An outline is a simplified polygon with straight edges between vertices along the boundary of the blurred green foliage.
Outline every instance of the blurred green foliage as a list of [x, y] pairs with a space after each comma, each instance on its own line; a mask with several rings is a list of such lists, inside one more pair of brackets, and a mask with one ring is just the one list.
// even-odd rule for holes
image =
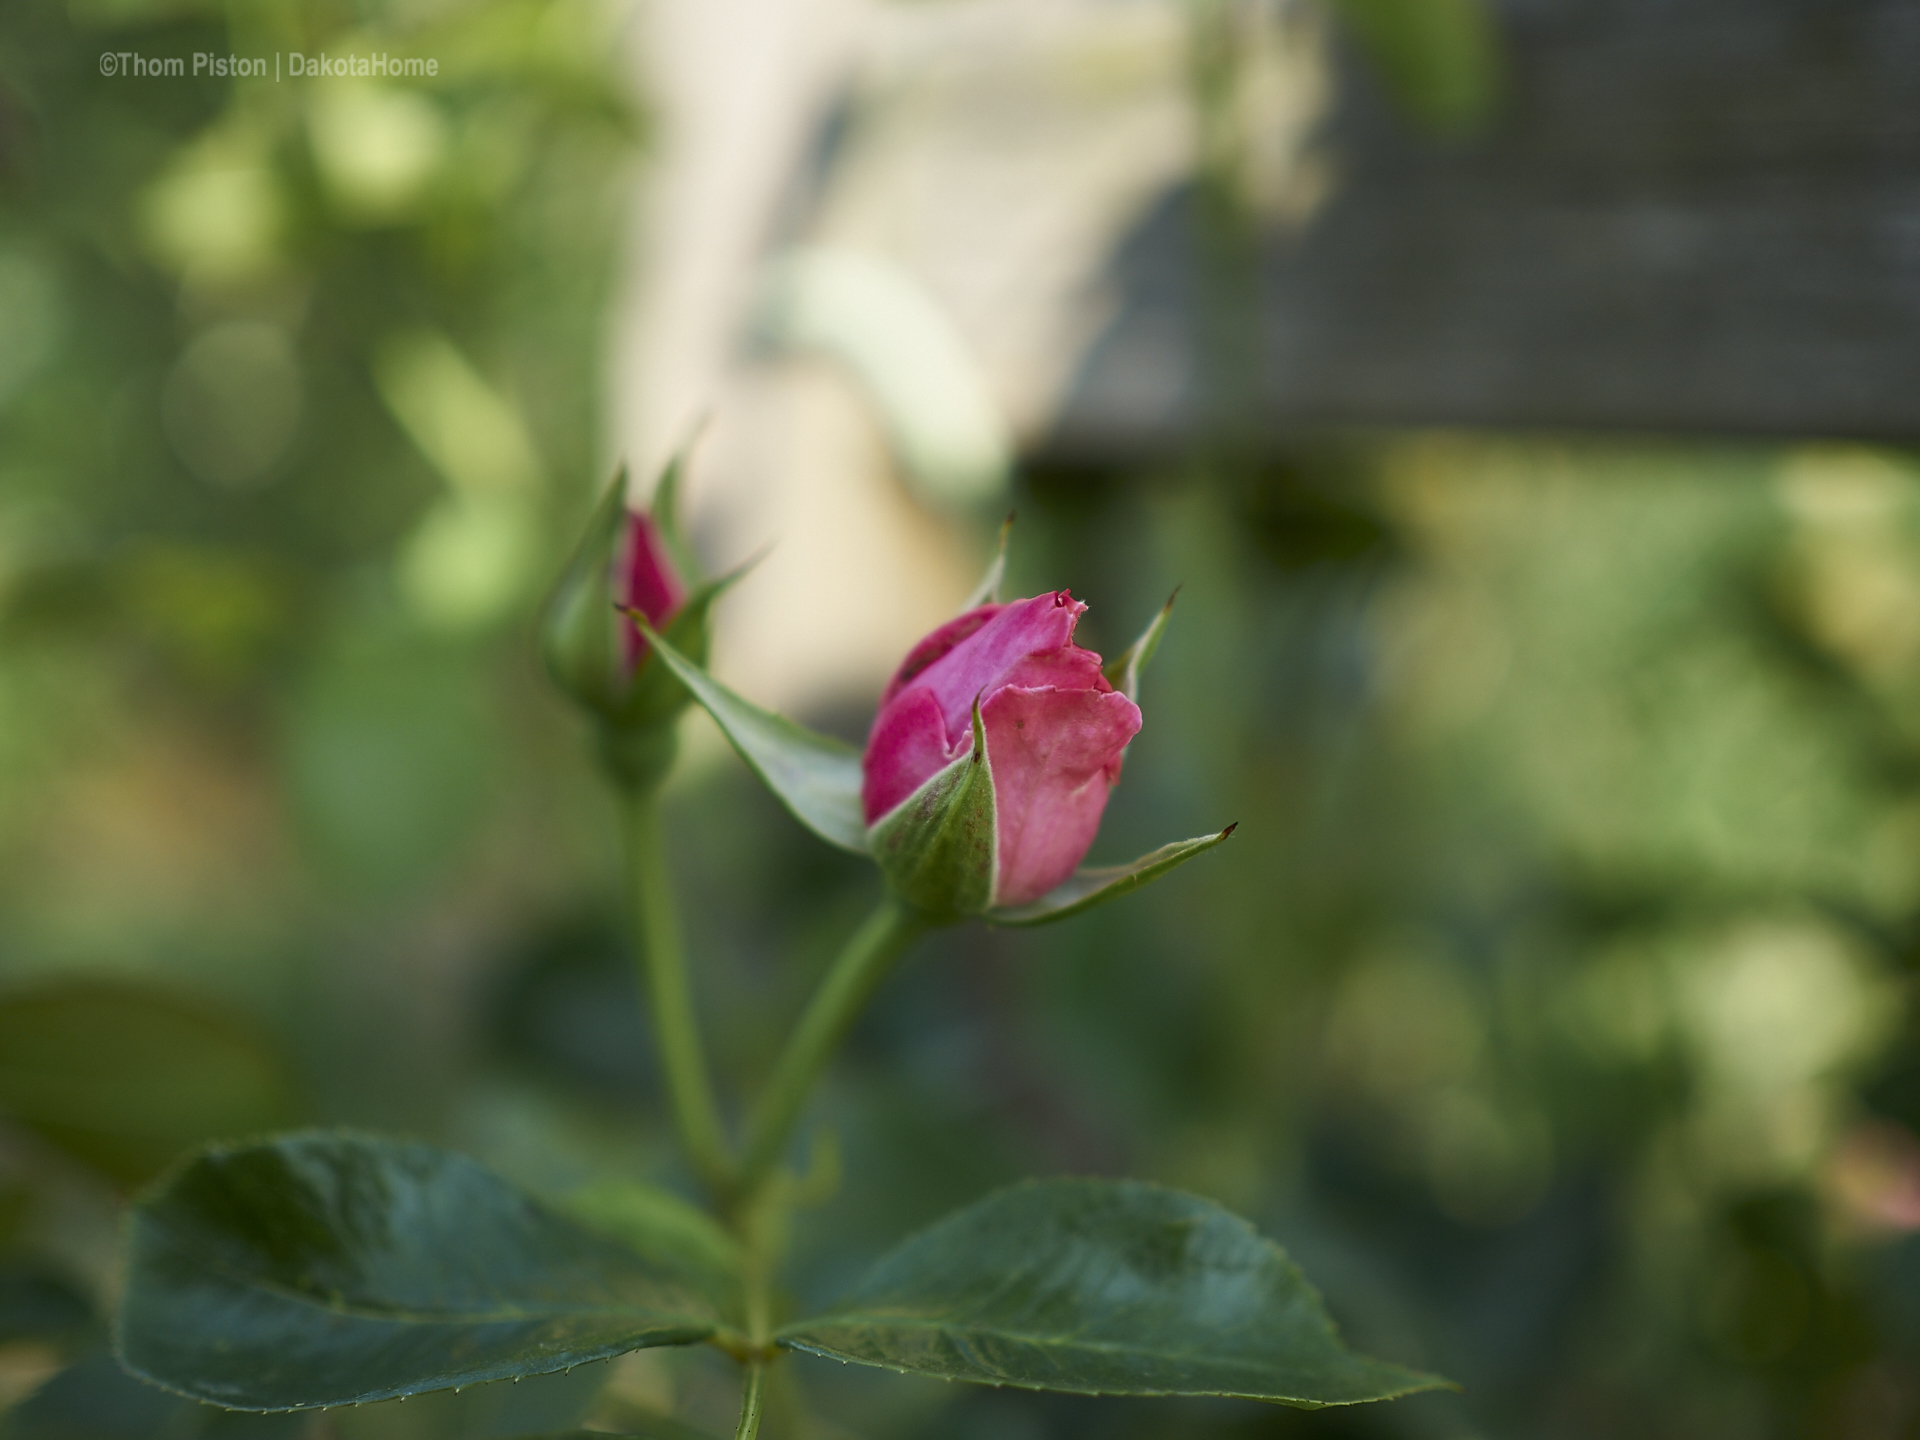
[[[0, 1344], [0, 1406], [28, 1392], [60, 1361], [98, 1348], [117, 1196], [202, 1139], [267, 1131], [306, 1116], [432, 1126], [449, 1087], [462, 959], [427, 973], [554, 882], [596, 874], [590, 828], [540, 823], [553, 800], [544, 775], [573, 738], [535, 693], [525, 643], [531, 610], [607, 460], [597, 447], [600, 367], [621, 212], [643, 128], [613, 63], [620, 9], [592, 2], [226, 4], [216, 0], [25, 0], [0, 9], [0, 913], [0, 1289], [10, 1329]], [[222, 1427], [145, 1386], [108, 1386], [111, 1362], [86, 1358], [7, 1421], [8, 1433], [133, 1436]], [[573, 1423], [596, 1387], [586, 1379], [417, 1411], [402, 1429], [500, 1434]], [[277, 80], [275, 65], [288, 53], [432, 58], [433, 78]], [[264, 76], [236, 80], [192, 72], [198, 53], [264, 58]], [[181, 59], [184, 76], [127, 74], [126, 55]], [[530, 857], [505, 841], [529, 823], [546, 838]]]
[[212, 1138], [270, 1132], [297, 1122], [301, 1116], [292, 1081], [277, 1054], [223, 1015], [173, 996], [128, 985], [75, 981], [0, 998], [0, 1112], [120, 1184], [137, 1184], [153, 1177], [180, 1153]]
[[1483, 129], [1498, 107], [1505, 83], [1503, 45], [1490, 0], [1328, 0], [1332, 9], [1343, 21], [1403, 112], [1431, 133], [1456, 139]]
[[[889, 988], [830, 1082], [794, 1286], [823, 1303], [906, 1231], [1021, 1174], [1135, 1174], [1217, 1198], [1286, 1243], [1361, 1349], [1460, 1377], [1466, 1393], [1329, 1414], [998, 1394], [794, 1364], [769, 1432], [803, 1389], [857, 1434], [946, 1440], [1195, 1435], [1901, 1436], [1920, 1424], [1920, 1042], [1907, 1004], [1920, 921], [1920, 471], [1909, 456], [1864, 450], [1417, 436], [1359, 438], [1187, 472], [1024, 477], [1013, 590], [1069, 585], [1092, 603], [1083, 638], [1112, 652], [1184, 581], [1096, 862], [1239, 820], [1234, 842], [1148, 891], [1048, 933], [954, 931], [927, 943]], [[535, 599], [603, 475], [596, 401], [618, 208], [641, 130], [609, 73], [609, 14], [580, 3], [231, 4], [10, 0], [0, 22], [0, 1018], [118, 996], [67, 1044], [42, 1020], [0, 1051], [0, 1404], [79, 1362], [6, 1419], [7, 1434], [146, 1435], [224, 1426], [147, 1392], [109, 1393], [98, 1345], [118, 1196], [179, 1144], [300, 1114], [432, 1136], [553, 1194], [602, 1178], [678, 1182], [613, 906], [612, 830], [571, 718], [543, 693], [527, 637]], [[812, 981], [873, 896], [867, 867], [808, 840], [730, 759], [685, 770], [672, 797], [685, 906], [729, 1105], [748, 1092]], [[547, 1381], [326, 1416], [348, 1438], [502, 1435], [681, 1410], [723, 1428], [736, 1395], [720, 1361], [653, 1354]], [[385, 51], [440, 59], [430, 84], [169, 80], [101, 76], [101, 51]], [[118, 1082], [139, 1150], [105, 1150], [48, 1116], [49, 1073], [75, 1096]], [[121, 1028], [128, 1004], [175, 1016], [190, 1059], [156, 1057], [157, 1021]], [[258, 1074], [198, 1109], [190, 1087], [227, 1062]]]
[[[640, 128], [608, 61], [618, 11], [590, 3], [319, 5], [29, 2], [0, 15], [0, 588], [8, 645], [0, 763], [7, 884], [35, 897], [16, 907], [42, 953], [118, 943], [48, 901], [43, 874], [75, 825], [113, 828], [121, 845], [170, 851], [169, 904], [199, 949], [210, 912], [265, 925], [305, 857], [370, 893], [413, 885], [474, 843], [509, 735], [484, 687], [509, 659], [501, 632], [523, 626], [581, 499], [598, 476], [598, 341], [607, 319], [617, 218]], [[222, 884], [219, 859], [172, 835], [135, 836], [106, 803], [121, 786], [165, 783], [177, 729], [201, 739], [203, 827], [271, 847], [289, 809], [303, 854], [256, 853], [265, 873], [243, 888]], [[291, 52], [432, 57], [436, 79], [275, 81], [278, 57]], [[266, 79], [102, 74], [102, 54], [191, 57], [201, 51], [264, 57]], [[106, 744], [124, 769], [92, 799], [64, 791], [64, 757]]]

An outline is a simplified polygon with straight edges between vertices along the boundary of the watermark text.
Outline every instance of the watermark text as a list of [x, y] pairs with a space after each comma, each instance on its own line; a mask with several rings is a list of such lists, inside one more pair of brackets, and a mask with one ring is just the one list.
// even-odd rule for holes
[[430, 58], [389, 56], [384, 52], [372, 55], [308, 56], [298, 52], [289, 52], [285, 57], [287, 74], [291, 77], [390, 78], [424, 78], [438, 76], [438, 59]]
[[97, 63], [102, 76], [137, 78], [265, 78], [270, 73], [276, 81], [286, 78], [436, 78], [439, 74], [439, 60], [433, 57], [395, 56], [385, 53], [333, 55], [308, 55], [301, 52], [277, 53], [270, 57], [196, 52], [189, 57], [144, 55], [138, 52], [101, 52]]

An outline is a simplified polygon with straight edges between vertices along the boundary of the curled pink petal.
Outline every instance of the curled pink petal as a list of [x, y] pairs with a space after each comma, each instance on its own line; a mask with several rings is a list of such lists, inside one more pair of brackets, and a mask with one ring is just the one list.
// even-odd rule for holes
[[863, 811], [871, 826], [971, 746], [971, 707], [979, 700], [994, 781], [997, 840], [994, 903], [1017, 905], [1036, 898], [1070, 876], [1094, 840], [1111, 786], [1119, 778], [1121, 753], [1142, 724], [1138, 708], [1106, 682], [1098, 655], [1072, 644], [1073, 630], [1086, 607], [1063, 590], [968, 612], [932, 632], [912, 649], [886, 690], [863, 759]]
[[1052, 688], [1078, 691], [1087, 690], [1106, 692], [1112, 688], [1103, 674], [1101, 658], [1097, 653], [1069, 644], [1057, 649], [1024, 656], [1008, 669], [1000, 679], [1000, 684], [1030, 688]]
[[[983, 607], [934, 632], [910, 653], [909, 662], [922, 661], [911, 673], [905, 664], [889, 688], [889, 698], [910, 687], [928, 689], [939, 702], [949, 735], [958, 737], [970, 729], [971, 708], [975, 698], [1001, 682], [1012, 666], [1032, 655], [1068, 647], [1078, 616], [1087, 608], [1062, 590], [996, 607]], [[983, 615], [985, 620], [968, 634], [961, 627]], [[927, 654], [938, 641], [945, 645], [935, 656]]]
[[972, 636], [1005, 607], [996, 604], [977, 608], [963, 614], [935, 629], [913, 647], [882, 694], [879, 707], [884, 709], [908, 684], [961, 643]]
[[[863, 763], [862, 804], [869, 825], [898, 805], [955, 757], [937, 701], [925, 689], [912, 689], [901, 695], [878, 715], [869, 739]], [[970, 725], [965, 734], [970, 749]]]
[[1002, 687], [983, 705], [982, 715], [995, 788], [998, 849], [995, 904], [1016, 906], [1038, 898], [1071, 876], [1095, 838], [1110, 790], [1119, 775], [1121, 751], [1141, 727], [1140, 711], [1126, 696], [1112, 690]]
[[[637, 610], [657, 629], [669, 621], [685, 602], [688, 592], [669, 557], [661, 532], [650, 514], [630, 511], [615, 566], [614, 585], [616, 603], [623, 608]], [[630, 672], [646, 654], [647, 643], [631, 620], [622, 617], [623, 656]]]

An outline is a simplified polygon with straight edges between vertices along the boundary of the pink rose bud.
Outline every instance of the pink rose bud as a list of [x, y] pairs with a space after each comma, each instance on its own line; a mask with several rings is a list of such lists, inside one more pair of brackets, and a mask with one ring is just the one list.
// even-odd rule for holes
[[1104, 678], [1100, 656], [1071, 643], [1075, 625], [1086, 607], [1064, 591], [977, 608], [938, 628], [913, 648], [884, 692], [863, 759], [862, 807], [869, 828], [885, 820], [929, 781], [973, 748], [973, 710], [977, 700], [991, 777], [995, 844], [988, 904], [1003, 907], [1030, 903], [1070, 877], [1093, 842], [1110, 792], [1120, 773], [1123, 750], [1142, 725], [1139, 708]]
[[672, 723], [692, 698], [682, 684], [660, 664], [647, 664], [650, 648], [632, 617], [642, 616], [684, 652], [703, 660], [706, 646], [706, 611], [722, 583], [704, 582], [691, 591], [674, 562], [674, 497], [678, 460], [661, 477], [650, 513], [630, 511], [625, 502], [625, 472], [618, 474], [602, 496], [580, 544], [545, 609], [540, 632], [542, 655], [557, 686], [599, 720], [602, 755], [622, 783], [640, 784], [659, 779], [672, 759]]
[[[672, 563], [660, 528], [650, 513], [629, 511], [627, 515], [619, 551], [614, 564], [612, 600], [621, 611], [638, 610], [655, 629], [662, 629], [684, 604], [689, 592]], [[620, 625], [623, 659], [630, 675], [647, 653], [647, 643], [631, 619], [623, 614]]]

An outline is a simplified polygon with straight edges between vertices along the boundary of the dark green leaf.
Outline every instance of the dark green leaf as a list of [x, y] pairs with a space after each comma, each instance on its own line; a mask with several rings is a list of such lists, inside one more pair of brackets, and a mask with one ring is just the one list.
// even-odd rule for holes
[[628, 1415], [621, 1420], [623, 1428], [618, 1432], [576, 1430], [539, 1436], [519, 1437], [519, 1440], [718, 1440], [710, 1432], [693, 1428], [669, 1417], [663, 1416], [640, 1420]]
[[241, 1019], [210, 1006], [143, 986], [88, 980], [35, 989], [0, 999], [0, 1112], [124, 1184], [144, 1182], [183, 1151], [213, 1138], [240, 1136], [281, 1127], [298, 1118], [290, 1075], [272, 1048]]
[[655, 651], [713, 718], [749, 766], [798, 820], [827, 842], [856, 853], [867, 854], [866, 831], [860, 798], [861, 766], [859, 753], [841, 742], [762, 709], [732, 692], [660, 636], [642, 627]]
[[1239, 1218], [1206, 1200], [1138, 1182], [1064, 1180], [1030, 1183], [991, 1196], [908, 1240], [878, 1263], [854, 1292], [825, 1315], [786, 1327], [777, 1338], [786, 1345], [823, 1356], [942, 1378], [1087, 1394], [1233, 1396], [1310, 1408], [1384, 1399], [1446, 1384], [1437, 1378], [1355, 1355], [1342, 1347], [1316, 1293], [1282, 1251]]
[[990, 902], [995, 875], [997, 838], [994, 782], [977, 696], [972, 713], [973, 743], [969, 752], [940, 770], [873, 826], [867, 838], [871, 851], [891, 889], [931, 918], [943, 920], [982, 912]]
[[1154, 617], [1144, 632], [1125, 650], [1104, 664], [1103, 672], [1108, 682], [1132, 700], [1138, 701], [1140, 678], [1157, 649], [1178, 594], [1177, 589]]
[[687, 1273], [724, 1313], [732, 1314], [736, 1307], [742, 1257], [738, 1242], [710, 1215], [680, 1197], [657, 1187], [626, 1181], [605, 1181], [572, 1193], [561, 1203], [568, 1214], [593, 1231], [623, 1244], [647, 1260]]
[[712, 1304], [683, 1276], [549, 1212], [470, 1160], [423, 1146], [334, 1133], [309, 1133], [203, 1154], [133, 1208], [128, 1231], [127, 1282], [119, 1328], [122, 1356], [134, 1371], [182, 1393], [241, 1409], [303, 1408], [374, 1400], [491, 1380], [556, 1371], [646, 1346], [692, 1343], [713, 1335], [721, 1322]]
[[583, 1424], [587, 1416], [600, 1411], [613, 1374], [607, 1364], [593, 1364], [572, 1371], [524, 1377], [514, 1382], [497, 1382], [415, 1395], [403, 1404], [399, 1401], [328, 1411], [310, 1440], [499, 1440], [504, 1437], [565, 1432]]
[[1170, 843], [1124, 866], [1086, 868], [1042, 897], [1026, 905], [987, 911], [984, 917], [990, 924], [1026, 927], [1047, 924], [1072, 916], [1139, 888], [1190, 859], [1224, 842], [1237, 826], [1230, 825], [1216, 834]]

